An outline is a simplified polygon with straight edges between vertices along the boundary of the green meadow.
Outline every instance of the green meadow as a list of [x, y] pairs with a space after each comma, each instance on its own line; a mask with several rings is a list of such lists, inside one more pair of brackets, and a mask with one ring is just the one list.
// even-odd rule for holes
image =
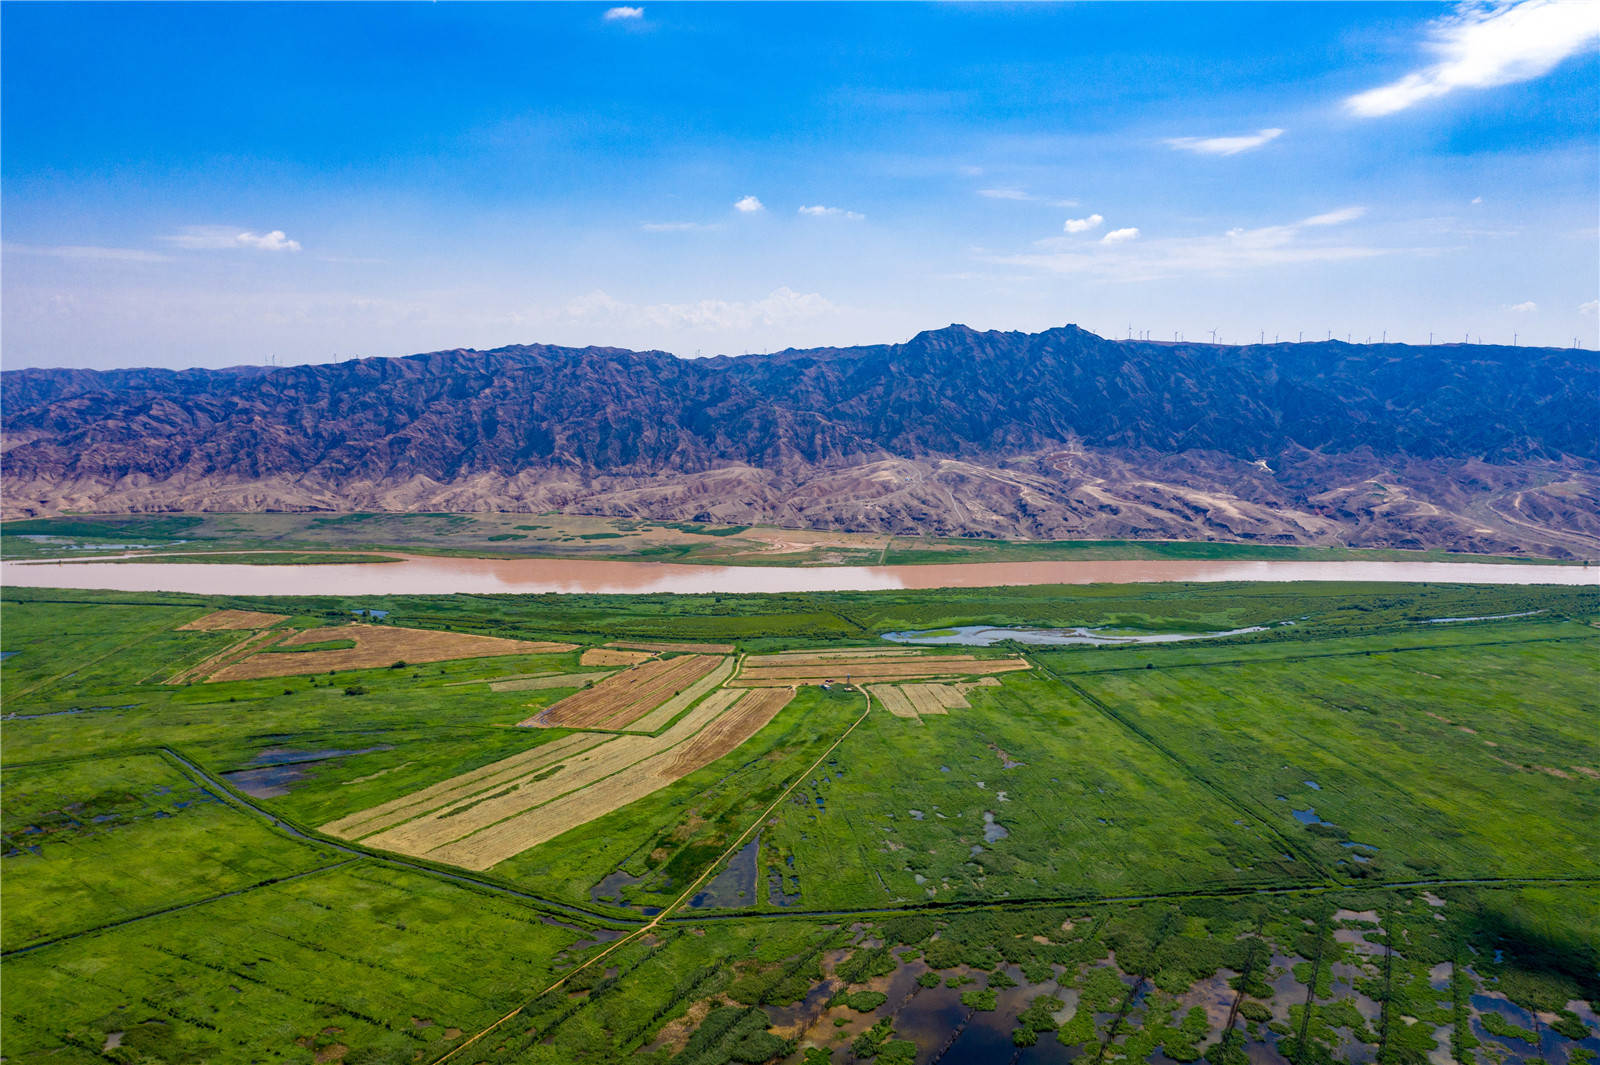
[[[1585, 1065], [1600, 1047], [1600, 591], [1576, 588], [1236, 584], [736, 596], [207, 597], [14, 589], [0, 593], [0, 828], [0, 1035], [7, 1061], [217, 1062], [736, 1062], [1207, 1061], [1214, 1065], [1350, 1062]], [[977, 657], [1022, 653], [1033, 668], [969, 692], [970, 707], [912, 721], [892, 716], [859, 690], [806, 688], [752, 740], [678, 782], [477, 874], [326, 837], [319, 826], [569, 734], [514, 726], [567, 690], [493, 690], [497, 678], [579, 671], [580, 648], [620, 639], [723, 640], [742, 652], [882, 646], [882, 632], [967, 625], [1107, 626], [1134, 632], [1206, 632], [1265, 624], [1267, 631], [1214, 641], [1119, 647], [971, 649]], [[279, 612], [301, 629], [347, 620], [355, 609], [389, 610], [388, 624], [573, 643], [579, 650], [218, 683], [166, 683], [243, 635], [178, 629], [218, 607]], [[145, 536], [194, 533], [154, 518]]]

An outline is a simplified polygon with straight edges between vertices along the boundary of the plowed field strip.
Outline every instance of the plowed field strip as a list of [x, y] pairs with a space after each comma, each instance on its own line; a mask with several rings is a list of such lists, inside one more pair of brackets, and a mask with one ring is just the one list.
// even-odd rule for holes
[[284, 640], [283, 647], [339, 640], [353, 640], [355, 647], [332, 650], [260, 654], [217, 671], [209, 679], [213, 681], [297, 675], [332, 670], [362, 669], [388, 666], [397, 661], [430, 662], [464, 658], [555, 653], [573, 650], [575, 645], [540, 641], [523, 641], [460, 633], [369, 624], [349, 624], [301, 631]]
[[724, 711], [725, 702], [704, 703], [660, 736], [604, 736], [592, 745], [544, 762], [543, 766], [560, 766], [559, 770], [547, 776], [542, 772], [524, 772], [497, 781], [493, 787], [474, 786], [453, 801], [433, 801], [416, 812], [416, 818], [364, 841], [372, 846], [417, 855], [460, 839], [528, 809], [546, 804], [568, 793], [593, 786], [651, 756], [685, 742]]
[[448, 803], [501, 786], [522, 776], [606, 741], [609, 736], [573, 735], [525, 751], [390, 801], [324, 825], [322, 831], [345, 839], [354, 839], [380, 831]]
[[964, 656], [954, 656], [946, 658], [925, 657], [912, 661], [860, 661], [849, 663], [838, 663], [831, 669], [824, 666], [759, 667], [742, 669], [733, 683], [744, 685], [775, 683], [819, 683], [826, 680], [883, 680], [999, 673], [1030, 668], [1027, 662], [1013, 659], [979, 660]]
[[230, 646], [195, 665], [173, 676], [167, 684], [182, 684], [194, 680], [204, 679], [220, 670], [281, 638], [282, 631], [264, 630], [250, 633]]
[[210, 631], [251, 630], [268, 628], [288, 619], [289, 615], [252, 611], [224, 609], [218, 610], [178, 627], [178, 631], [191, 630]]
[[961, 692], [954, 686], [939, 684], [905, 685], [904, 690], [907, 697], [920, 715], [946, 715], [951, 708], [968, 708], [970, 704]]
[[909, 649], [863, 649], [859, 650], [823, 651], [801, 651], [749, 656], [746, 660], [747, 666], [810, 665], [866, 659], [915, 657], [921, 655], [920, 651]]
[[666, 726], [681, 712], [692, 704], [697, 699], [721, 685], [732, 674], [736, 660], [728, 658], [712, 672], [690, 687], [636, 720], [629, 726], [630, 730], [642, 732], [653, 732]]
[[589, 673], [563, 674], [533, 678], [524, 678], [490, 682], [491, 691], [498, 692], [540, 690], [566, 688], [580, 688], [586, 684], [602, 680], [612, 674], [608, 671], [587, 672]]
[[866, 688], [871, 696], [876, 698], [893, 716], [916, 720], [919, 716], [916, 709], [909, 700], [901, 688], [891, 685], [876, 685]]
[[636, 719], [687, 688], [717, 668], [722, 660], [711, 656], [689, 655], [671, 659], [647, 662], [627, 669], [594, 686], [562, 699], [534, 716], [519, 723], [525, 726], [592, 728], [625, 728]]
[[632, 651], [608, 648], [588, 648], [580, 654], [579, 664], [583, 666], [631, 666], [650, 659], [654, 654], [646, 651]]
[[474, 835], [426, 852], [426, 858], [480, 871], [667, 786], [742, 745], [774, 717], [793, 698], [793, 691], [775, 689], [745, 694], [736, 705], [678, 749], [664, 751], [604, 781], [504, 821]]

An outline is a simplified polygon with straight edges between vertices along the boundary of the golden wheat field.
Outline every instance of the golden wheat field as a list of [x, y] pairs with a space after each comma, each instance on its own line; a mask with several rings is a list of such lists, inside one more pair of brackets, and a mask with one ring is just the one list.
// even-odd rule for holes
[[666, 786], [740, 746], [764, 726], [793, 698], [793, 688], [751, 690], [716, 689], [660, 736], [580, 734], [571, 735], [328, 824], [322, 830], [342, 838], [357, 839], [375, 847], [481, 870]]
[[884, 680], [888, 681], [1000, 673], [1031, 668], [1021, 657], [980, 659], [970, 655], [921, 655], [910, 658], [873, 659], [842, 659], [818, 654], [814, 663], [751, 666], [747, 661], [731, 684], [741, 686], [787, 685], [845, 681], [854, 682]]
[[919, 656], [922, 652], [911, 649], [896, 648], [892, 649], [867, 649], [820, 652], [813, 651], [786, 652], [764, 655], [750, 655], [745, 660], [746, 667], [758, 667], [800, 665], [804, 666], [833, 663], [846, 663], [864, 659], [901, 659], [911, 656]]
[[222, 631], [267, 628], [289, 619], [288, 615], [244, 610], [223, 609], [215, 611], [179, 627], [179, 630]]
[[574, 650], [574, 645], [554, 642], [524, 641], [452, 632], [355, 623], [299, 631], [280, 642], [279, 648], [334, 641], [354, 641], [355, 647], [297, 652], [258, 653], [213, 672], [208, 680], [215, 681], [298, 675], [327, 671], [386, 667], [399, 660], [412, 663], [481, 657], [556, 653]]
[[684, 691], [715, 670], [724, 660], [714, 656], [686, 655], [668, 659], [648, 661], [632, 667], [557, 702], [519, 723], [523, 726], [623, 729], [670, 698]]

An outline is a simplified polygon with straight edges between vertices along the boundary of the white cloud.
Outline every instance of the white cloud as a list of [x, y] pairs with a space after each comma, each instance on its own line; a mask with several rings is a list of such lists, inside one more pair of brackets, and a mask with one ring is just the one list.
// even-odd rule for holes
[[1225, 137], [1190, 137], [1168, 138], [1165, 143], [1177, 150], [1184, 150], [1202, 154], [1229, 156], [1260, 147], [1283, 134], [1284, 129], [1270, 128], [1260, 130], [1254, 134]]
[[978, 253], [982, 261], [1057, 274], [1080, 274], [1116, 281], [1144, 281], [1182, 276], [1225, 276], [1253, 269], [1281, 267], [1307, 263], [1352, 261], [1406, 250], [1371, 247], [1336, 238], [1329, 230], [1334, 221], [1348, 221], [1358, 216], [1356, 208], [1344, 208], [1292, 223], [1247, 229], [1238, 227], [1221, 234], [1142, 240], [1137, 229], [1114, 230], [1099, 241], [1088, 242], [1064, 236], [1037, 240], [1033, 252], [1009, 255]]
[[1484, 202], [1482, 196], [1478, 196], [1473, 198], [1470, 202], [1473, 205], [1480, 205]]
[[736, 202], [734, 205], [737, 210], [743, 213], [754, 213], [764, 211], [764, 205], [755, 195], [747, 195]]
[[1580, 305], [1577, 309], [1580, 314], [1593, 316], [1600, 312], [1600, 300], [1590, 300]]
[[170, 257], [159, 253], [144, 250], [93, 246], [42, 246], [7, 243], [2, 248], [7, 253], [13, 253], [44, 256], [68, 260], [116, 262], [135, 262], [148, 263], [169, 261]]
[[813, 206], [801, 206], [798, 210], [800, 214], [816, 217], [839, 217], [852, 220], [860, 220], [865, 218], [863, 214], [837, 207], [818, 205]]
[[181, 233], [163, 237], [164, 241], [178, 247], [193, 250], [215, 250], [245, 248], [268, 251], [301, 251], [300, 242], [288, 238], [282, 230], [260, 233], [222, 225], [186, 226]]
[[1311, 216], [1298, 223], [1299, 226], [1310, 227], [1315, 227], [1339, 225], [1359, 219], [1365, 215], [1367, 208], [1360, 206], [1351, 206]]
[[1064, 222], [1063, 229], [1065, 233], [1082, 233], [1099, 227], [1105, 221], [1100, 214], [1094, 213], [1084, 218], [1074, 219], [1068, 219]]
[[638, 20], [643, 18], [645, 10], [641, 7], [631, 6], [620, 6], [607, 9], [601, 18], [606, 21]]
[[1515, 305], [1510, 305], [1507, 309], [1513, 312], [1524, 313], [1529, 313], [1537, 311], [1537, 304], [1533, 301], [1525, 301]]
[[976, 190], [978, 195], [986, 198], [1022, 202], [1038, 202], [1057, 207], [1077, 207], [1079, 201], [1068, 199], [1051, 199], [1030, 193], [1023, 189], [1012, 187], [993, 187]]
[[1396, 81], [1346, 98], [1345, 107], [1360, 117], [1382, 117], [1462, 88], [1480, 89], [1526, 81], [1545, 74], [1563, 60], [1588, 48], [1600, 35], [1600, 6], [1581, 0], [1525, 0], [1509, 3], [1462, 3], [1454, 13], [1431, 24], [1428, 48], [1439, 61]]

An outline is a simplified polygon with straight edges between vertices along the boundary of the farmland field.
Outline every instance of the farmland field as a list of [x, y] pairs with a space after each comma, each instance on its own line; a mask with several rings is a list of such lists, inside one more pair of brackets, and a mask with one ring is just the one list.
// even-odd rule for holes
[[[1215, 1064], [1586, 1065], [1600, 1052], [1600, 593], [1590, 589], [1315, 585], [1146, 586], [759, 596], [254, 598], [8, 590], [0, 594], [4, 857], [0, 861], [0, 1041], [16, 1062], [652, 1062], [1194, 1062]], [[1270, 628], [1216, 642], [1100, 648], [960, 648], [931, 653], [880, 643], [881, 632], [966, 625], [1107, 626], [1135, 633]], [[319, 655], [316, 671], [264, 675], [232, 665]], [[518, 724], [593, 692], [606, 695], [581, 716]], [[651, 682], [636, 699], [605, 688], [640, 668]], [[238, 649], [260, 631], [297, 650]]]

